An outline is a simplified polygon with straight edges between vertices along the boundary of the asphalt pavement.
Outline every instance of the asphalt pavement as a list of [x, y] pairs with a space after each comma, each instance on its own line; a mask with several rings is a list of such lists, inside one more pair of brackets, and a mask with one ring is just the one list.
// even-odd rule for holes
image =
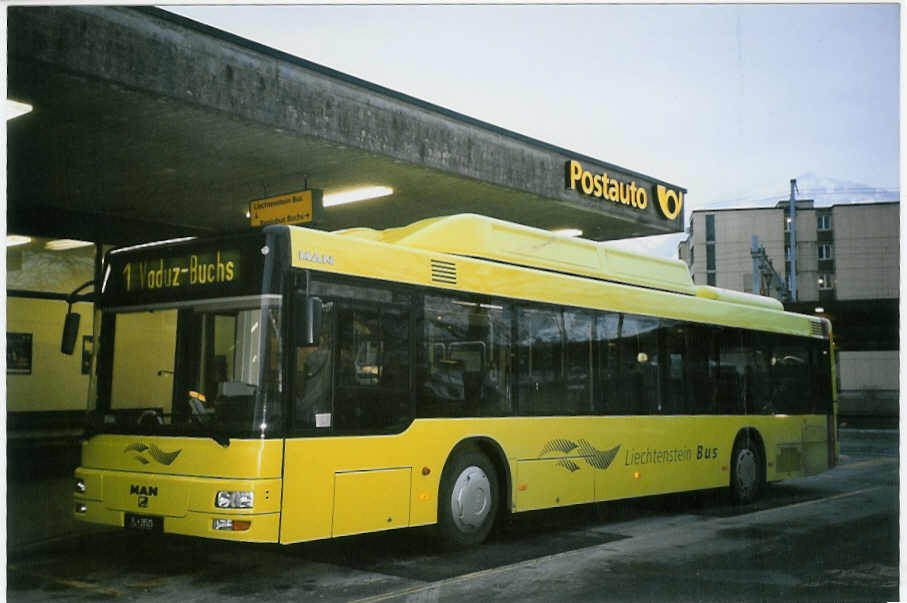
[[772, 485], [756, 503], [742, 507], [733, 505], [724, 491], [678, 494], [521, 514], [495, 532], [487, 544], [466, 553], [439, 553], [426, 529], [405, 530], [288, 546], [229, 543], [170, 536], [147, 537], [118, 530], [91, 531], [14, 552], [8, 557], [7, 592], [8, 601], [83, 601], [105, 599], [148, 601], [229, 601], [255, 598], [338, 601], [580, 600], [585, 601], [741, 601], [816, 600], [891, 601], [899, 599], [898, 486], [898, 432], [893, 430], [842, 429], [842, 464], [829, 472]]

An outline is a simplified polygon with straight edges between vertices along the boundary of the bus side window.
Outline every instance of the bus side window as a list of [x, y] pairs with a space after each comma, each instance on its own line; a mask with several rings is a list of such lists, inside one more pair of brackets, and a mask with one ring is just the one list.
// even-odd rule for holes
[[776, 412], [791, 414], [808, 413], [812, 411], [812, 394], [811, 390], [809, 340], [797, 337], [777, 334], [771, 362], [771, 371], [775, 397]]
[[728, 328], [720, 330], [719, 372], [718, 377], [719, 386], [718, 396], [719, 414], [745, 414], [746, 386], [746, 369], [748, 362], [749, 351], [744, 337], [748, 336], [738, 329]]
[[774, 405], [771, 374], [772, 342], [774, 338], [772, 334], [757, 332], [751, 332], [752, 344], [750, 362], [747, 368], [747, 412], [753, 414], [772, 414], [778, 411]]
[[597, 350], [598, 378], [598, 384], [596, 398], [596, 414], [622, 414], [622, 403], [621, 392], [618, 381], [619, 359], [618, 333], [620, 318], [619, 314], [612, 312], [603, 312], [596, 317], [595, 336]]
[[593, 391], [592, 382], [592, 354], [594, 323], [592, 316], [588, 313], [568, 309], [563, 311], [566, 336], [566, 414], [588, 414], [593, 411], [592, 400]]
[[663, 321], [662, 329], [664, 341], [664, 361], [663, 365], [664, 375], [664, 387], [662, 393], [662, 414], [682, 414], [689, 412], [685, 405], [686, 397], [686, 348], [685, 325], [676, 323], [672, 321]]
[[338, 347], [336, 388], [334, 395], [334, 417], [336, 430], [358, 432], [381, 432], [410, 421], [409, 381], [409, 319], [407, 310], [385, 306], [370, 306], [363, 304], [347, 305], [341, 302], [338, 314]]
[[829, 357], [829, 342], [825, 340], [812, 340], [812, 357], [813, 391], [813, 405], [812, 412], [823, 414], [831, 412], [832, 404], [831, 377]]
[[418, 416], [425, 417], [503, 416], [511, 414], [510, 380], [511, 376], [510, 341], [511, 337], [511, 311], [509, 305], [489, 301], [485, 303], [463, 298], [459, 299], [444, 296], [426, 295], [423, 322], [424, 345], [420, 352]]
[[716, 328], [704, 325], [689, 325], [685, 327], [687, 358], [687, 406], [689, 414], [718, 414], [717, 400], [718, 343], [717, 338], [718, 332]]
[[518, 327], [518, 364], [519, 406], [521, 415], [536, 416], [563, 414], [560, 407], [564, 404], [565, 386], [564, 330], [562, 313], [558, 310], [547, 308], [521, 308], [519, 312]]
[[624, 400], [624, 408], [628, 414], [656, 414], [660, 412], [659, 403], [659, 374], [658, 335], [659, 321], [653, 318], [623, 314], [619, 331], [619, 371], [618, 380]]

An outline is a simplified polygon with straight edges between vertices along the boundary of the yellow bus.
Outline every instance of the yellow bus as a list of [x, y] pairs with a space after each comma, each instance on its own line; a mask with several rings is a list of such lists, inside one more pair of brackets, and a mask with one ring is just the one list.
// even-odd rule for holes
[[833, 346], [828, 320], [789, 313], [776, 300], [694, 284], [683, 262], [639, 255], [477, 215], [455, 215], [388, 230], [352, 229], [332, 233], [280, 225], [219, 239], [174, 241], [114, 250], [106, 256], [97, 307], [90, 429], [75, 476], [74, 517], [83, 521], [142, 530], [245, 541], [290, 543], [413, 526], [433, 525], [445, 547], [462, 548], [483, 542], [495, 522], [508, 513], [699, 489], [728, 488], [738, 502], [751, 502], [767, 482], [813, 474], [837, 464]]

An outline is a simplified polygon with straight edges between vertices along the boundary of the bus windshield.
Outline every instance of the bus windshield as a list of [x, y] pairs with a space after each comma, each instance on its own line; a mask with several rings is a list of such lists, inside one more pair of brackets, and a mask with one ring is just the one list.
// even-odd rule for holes
[[109, 410], [104, 417], [102, 431], [124, 433], [208, 435], [225, 444], [232, 437], [263, 437], [279, 434], [282, 428], [281, 393], [283, 389], [280, 354], [281, 299], [276, 294], [179, 304], [173, 307], [156, 306], [152, 309], [106, 312], [103, 328], [114, 328], [112, 357], [109, 363]]

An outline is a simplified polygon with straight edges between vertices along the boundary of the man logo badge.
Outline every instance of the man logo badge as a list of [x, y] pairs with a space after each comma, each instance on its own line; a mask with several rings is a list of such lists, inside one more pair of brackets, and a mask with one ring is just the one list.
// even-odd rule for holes
[[301, 261], [328, 265], [334, 265], [334, 260], [333, 256], [310, 252], [308, 251], [299, 251], [299, 258]]
[[130, 487], [130, 495], [137, 495], [137, 506], [140, 508], [147, 508], [149, 504], [149, 500], [152, 496], [156, 497], [158, 494], [158, 486], [150, 486], [131, 484]]

